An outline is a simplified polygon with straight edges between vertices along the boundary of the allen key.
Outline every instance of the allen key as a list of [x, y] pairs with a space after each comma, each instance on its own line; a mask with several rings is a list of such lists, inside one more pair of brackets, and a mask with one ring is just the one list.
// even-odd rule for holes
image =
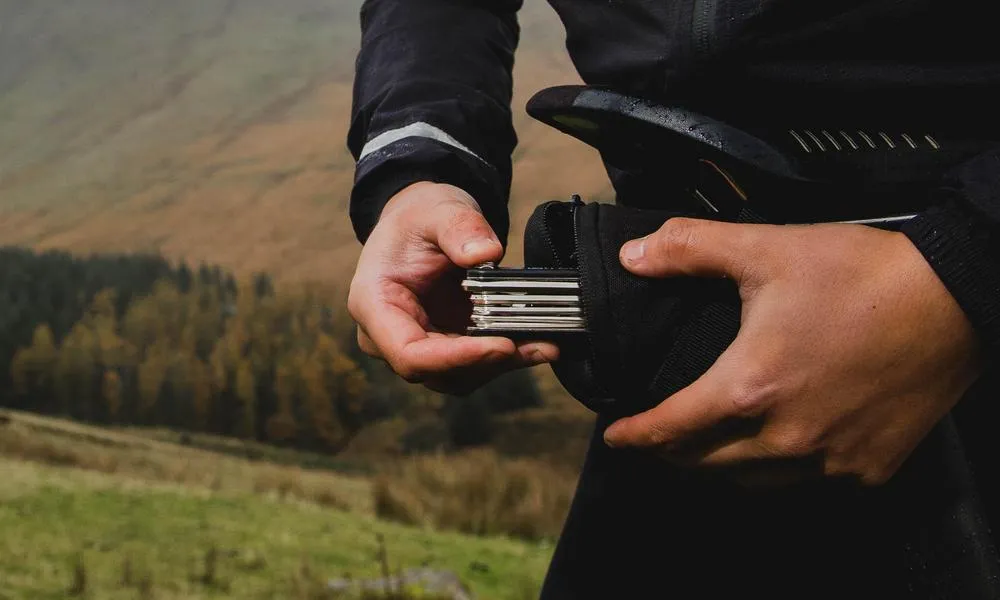
[[469, 294], [473, 308], [467, 336], [493, 336], [544, 341], [555, 341], [587, 333], [586, 322], [581, 303], [579, 278], [576, 272], [568, 270], [497, 268], [491, 264], [468, 270], [461, 287]]

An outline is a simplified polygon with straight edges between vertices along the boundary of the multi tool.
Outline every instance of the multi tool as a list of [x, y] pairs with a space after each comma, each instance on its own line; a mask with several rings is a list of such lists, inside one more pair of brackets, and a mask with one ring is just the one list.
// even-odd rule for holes
[[499, 268], [491, 263], [467, 271], [466, 279], [462, 283], [463, 289], [470, 294], [473, 310], [467, 334], [471, 336], [499, 336], [513, 339], [566, 340], [586, 333], [586, 324], [581, 304], [579, 277], [575, 271], [525, 268]]

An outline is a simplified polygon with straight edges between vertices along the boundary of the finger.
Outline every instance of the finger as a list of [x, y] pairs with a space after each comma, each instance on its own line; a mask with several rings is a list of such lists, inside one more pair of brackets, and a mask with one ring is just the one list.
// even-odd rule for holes
[[392, 289], [383, 292], [381, 300], [358, 299], [353, 306], [357, 321], [364, 329], [371, 341], [397, 374], [412, 382], [421, 381], [436, 374], [482, 362], [494, 362], [513, 355], [517, 349], [512, 341], [504, 338], [485, 337], [481, 338], [465, 337], [431, 336], [417, 319], [420, 304], [414, 294], [403, 286], [396, 284], [388, 284]]
[[373, 332], [373, 338], [384, 351], [386, 358], [395, 371], [409, 381], [423, 381], [430, 377], [463, 368], [500, 362], [515, 353], [515, 346], [510, 340], [503, 338], [450, 337], [408, 335], [401, 330], [404, 318], [389, 318], [377, 326], [378, 332]]
[[437, 245], [454, 264], [463, 268], [470, 268], [486, 262], [499, 262], [503, 257], [504, 250], [492, 228], [481, 213], [464, 203], [457, 202], [446, 205], [450, 215], [446, 218], [434, 219], [428, 234], [428, 241]]
[[560, 350], [558, 346], [554, 344], [545, 342], [523, 342], [516, 345], [516, 353], [511, 362], [514, 368], [528, 368], [557, 361], [560, 355]]
[[360, 349], [366, 354], [374, 358], [384, 358], [378, 348], [360, 325], [357, 329], [357, 342]]
[[665, 277], [682, 275], [728, 277], [740, 282], [747, 266], [758, 260], [761, 247], [760, 240], [766, 225], [741, 224], [686, 218], [674, 218], [669, 220], [656, 232], [642, 239], [630, 241], [622, 247], [620, 254], [621, 263], [627, 270], [641, 276], [652, 277]]
[[515, 355], [503, 360], [493, 363], [476, 365], [454, 371], [443, 376], [430, 379], [425, 383], [426, 387], [438, 392], [461, 396], [468, 394], [503, 374], [513, 371], [553, 362], [558, 359], [559, 351], [557, 346], [547, 343], [522, 343], [517, 346]]
[[748, 487], [770, 487], [776, 485], [782, 486], [804, 481], [820, 479], [825, 473], [823, 453], [813, 452], [801, 454], [788, 454], [780, 451], [764, 441], [759, 427], [757, 433], [724, 442], [697, 452], [688, 453], [682, 456], [670, 455], [669, 459], [686, 467], [694, 467], [708, 469]]
[[727, 399], [723, 378], [711, 369], [704, 376], [649, 411], [617, 421], [606, 430], [604, 436], [605, 442], [612, 447], [647, 447], [658, 446], [668, 450], [690, 440], [693, 436], [718, 425], [734, 416], [733, 403]]
[[458, 370], [441, 377], [433, 378], [425, 382], [425, 386], [434, 391], [447, 394], [461, 396], [467, 395], [505, 373], [553, 362], [558, 359], [559, 353], [558, 347], [547, 343], [523, 343], [518, 346], [515, 355], [507, 359], [492, 364], [480, 365]]
[[693, 456], [688, 456], [686, 462], [694, 466], [709, 467], [728, 467], [767, 460], [773, 461], [787, 459], [757, 437], [751, 437], [727, 442], [720, 446], [697, 454]]
[[751, 392], [758, 386], [748, 385], [748, 365], [755, 363], [754, 357], [759, 354], [759, 347], [741, 333], [701, 377], [651, 410], [615, 422], [605, 431], [605, 441], [611, 446], [659, 447], [660, 451], [684, 453], [699, 449], [717, 447], [729, 441], [752, 438], [759, 433], [764, 424], [763, 417], [771, 401], [768, 395]]

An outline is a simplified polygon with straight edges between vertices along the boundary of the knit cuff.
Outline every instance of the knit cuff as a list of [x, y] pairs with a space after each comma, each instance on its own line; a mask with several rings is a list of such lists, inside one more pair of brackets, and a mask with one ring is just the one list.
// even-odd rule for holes
[[970, 320], [980, 336], [984, 347], [991, 358], [1000, 357], [1000, 236], [984, 219], [960, 207], [959, 203], [953, 200], [928, 210], [904, 225], [902, 230], [920, 251]]

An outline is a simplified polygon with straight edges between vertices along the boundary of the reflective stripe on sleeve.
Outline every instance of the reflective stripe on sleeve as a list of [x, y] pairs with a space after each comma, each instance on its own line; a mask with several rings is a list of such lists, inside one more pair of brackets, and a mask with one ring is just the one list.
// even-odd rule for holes
[[407, 126], [382, 133], [369, 141], [362, 150], [358, 163], [370, 155], [394, 143], [406, 138], [417, 137], [432, 139], [461, 150], [484, 162], [483, 159], [446, 132], [435, 126], [422, 121]]

